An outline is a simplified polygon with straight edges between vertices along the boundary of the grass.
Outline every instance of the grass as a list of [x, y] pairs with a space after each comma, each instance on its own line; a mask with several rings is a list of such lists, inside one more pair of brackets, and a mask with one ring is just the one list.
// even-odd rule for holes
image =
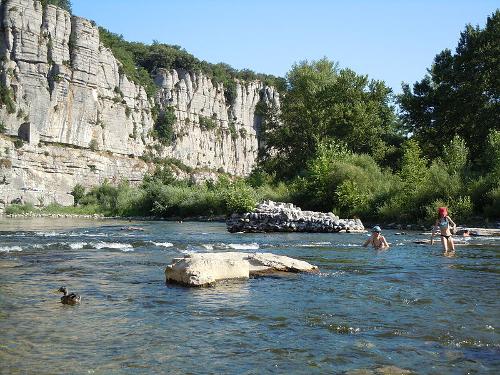
[[65, 206], [55, 203], [50, 204], [44, 207], [36, 207], [31, 203], [26, 203], [22, 204], [11, 204], [7, 206], [5, 210], [5, 214], [10, 215], [19, 215], [31, 213], [51, 215], [59, 214], [76, 215], [85, 215], [102, 214], [101, 208], [97, 205], [73, 206]]

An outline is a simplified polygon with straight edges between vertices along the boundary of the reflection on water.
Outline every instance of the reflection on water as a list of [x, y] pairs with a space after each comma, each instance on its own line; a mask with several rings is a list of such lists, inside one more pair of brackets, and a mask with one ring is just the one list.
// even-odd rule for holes
[[[130, 230], [130, 223], [113, 221], [31, 219], [27, 220], [3, 220], [0, 225], [0, 373], [75, 374], [152, 373], [295, 373], [401, 373], [405, 370], [433, 374], [496, 373], [500, 372], [499, 311], [500, 238], [473, 238], [458, 248], [456, 258], [443, 258], [439, 247], [413, 243], [424, 238], [415, 232], [399, 237], [389, 230], [383, 234], [394, 244], [388, 252], [376, 252], [360, 246], [366, 234], [228, 234], [223, 224], [211, 223], [138, 222], [131, 225], [145, 230]], [[320, 266], [320, 274], [221, 282], [215, 287], [190, 289], [164, 283], [164, 268], [171, 260], [187, 252], [236, 251], [266, 251], [299, 258]], [[63, 285], [83, 296], [79, 306], [62, 305], [56, 290]]]

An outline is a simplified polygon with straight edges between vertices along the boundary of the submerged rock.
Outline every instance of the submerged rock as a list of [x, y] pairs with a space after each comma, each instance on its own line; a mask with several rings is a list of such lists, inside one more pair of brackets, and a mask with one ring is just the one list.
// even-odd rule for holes
[[187, 255], [182, 258], [175, 258], [172, 264], [167, 266], [165, 270], [166, 281], [191, 286], [204, 286], [212, 284], [219, 280], [236, 279], [247, 279], [251, 276], [273, 274], [281, 272], [318, 272], [318, 267], [303, 261], [288, 257], [269, 253], [221, 252], [223, 253], [207, 253], [191, 254]]
[[330, 212], [328, 213], [308, 211], [304, 211], [290, 203], [284, 203], [269, 201], [265, 201], [258, 206], [254, 211], [242, 214], [233, 214], [226, 222], [228, 231], [232, 233], [237, 232], [338, 232], [342, 231], [349, 232], [355, 232], [364, 231], [364, 227], [360, 219], [342, 219]]

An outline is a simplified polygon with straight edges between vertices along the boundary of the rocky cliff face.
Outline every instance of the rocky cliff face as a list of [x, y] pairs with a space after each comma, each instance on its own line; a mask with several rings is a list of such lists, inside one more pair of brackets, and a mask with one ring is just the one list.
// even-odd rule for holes
[[2, 2], [1, 16], [3, 34], [1, 39], [2, 73], [2, 82], [9, 91], [14, 110], [2, 106], [1, 118], [9, 134], [27, 133], [30, 143], [41, 141], [62, 143], [85, 147], [90, 146], [116, 153], [140, 155], [144, 150], [144, 139], [152, 126], [151, 109], [152, 103], [148, 98], [143, 88], [132, 83], [120, 71], [119, 64], [110, 51], [100, 44], [98, 28], [89, 21], [82, 18], [70, 16], [68, 12], [50, 5], [44, 9], [39, 1], [27, 0], [11, 0]]
[[[177, 120], [175, 127], [176, 139], [173, 145], [166, 150], [165, 155], [174, 157], [181, 160], [189, 166], [216, 169], [222, 169], [226, 172], [239, 175], [247, 175], [255, 164], [258, 148], [258, 133], [261, 119], [255, 113], [256, 106], [261, 100], [279, 106], [279, 96], [273, 88], [264, 86], [261, 82], [256, 81], [244, 83], [238, 82], [236, 86], [237, 95], [231, 106], [227, 103], [224, 96], [224, 86], [215, 84], [205, 76], [186, 71], [170, 71], [160, 70], [157, 75], [155, 81], [159, 87], [159, 100], [163, 106], [170, 105], [174, 107]], [[211, 122], [211, 128], [204, 127], [204, 122]]]
[[[109, 158], [126, 156], [137, 157], [149, 151], [156, 141], [150, 136], [154, 125], [152, 110], [156, 103], [162, 108], [173, 106], [177, 119], [174, 126], [175, 140], [170, 146], [153, 148], [162, 156], [177, 158], [189, 166], [224, 171], [239, 175], [249, 174], [255, 162], [258, 145], [259, 118], [255, 114], [255, 107], [261, 99], [279, 105], [279, 95], [270, 87], [266, 87], [260, 82], [237, 83], [237, 94], [234, 103], [227, 103], [224, 96], [224, 86], [214, 83], [205, 75], [180, 70], [158, 71], [154, 80], [159, 88], [157, 97], [149, 99], [144, 88], [129, 80], [110, 50], [100, 44], [98, 27], [92, 22], [79, 17], [71, 16], [68, 12], [51, 5], [43, 7], [39, 0], [2, 0], [0, 7], [0, 83], [2, 88], [0, 99], [0, 125], [5, 134], [23, 138], [33, 148], [56, 144], [78, 147], [89, 155], [97, 151], [107, 151]], [[12, 193], [35, 183], [27, 177], [24, 181], [13, 179], [9, 189]], [[68, 149], [59, 156], [71, 163], [76, 154]], [[33, 161], [23, 160], [28, 169], [40, 162], [34, 155], [41, 152], [33, 152]], [[84, 173], [68, 180], [68, 185], [85, 182], [78, 180]], [[62, 193], [58, 185], [46, 188], [56, 194]], [[129, 174], [122, 170], [120, 176], [128, 180]], [[208, 118], [214, 126], [204, 126]], [[0, 194], [6, 188], [0, 184]]]

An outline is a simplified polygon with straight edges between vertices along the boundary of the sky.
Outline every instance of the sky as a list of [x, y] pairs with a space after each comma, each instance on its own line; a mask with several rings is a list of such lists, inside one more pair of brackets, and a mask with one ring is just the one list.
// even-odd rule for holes
[[284, 76], [295, 63], [320, 59], [324, 57], [337, 62], [341, 68], [349, 68], [372, 79], [382, 80], [397, 93], [401, 92], [401, 82], [412, 84], [422, 79], [431, 65], [435, 55], [446, 48], [454, 50], [467, 23], [484, 27], [487, 17], [500, 7], [499, 0], [335, 0], [253, 0], [249, 1], [233, 0], [72, 0], [73, 14], [90, 19], [111, 31], [123, 35], [126, 40], [143, 42], [149, 44], [154, 40], [164, 43], [179, 45], [198, 58], [213, 63], [224, 62], [238, 69], [248, 68], [256, 72]]

